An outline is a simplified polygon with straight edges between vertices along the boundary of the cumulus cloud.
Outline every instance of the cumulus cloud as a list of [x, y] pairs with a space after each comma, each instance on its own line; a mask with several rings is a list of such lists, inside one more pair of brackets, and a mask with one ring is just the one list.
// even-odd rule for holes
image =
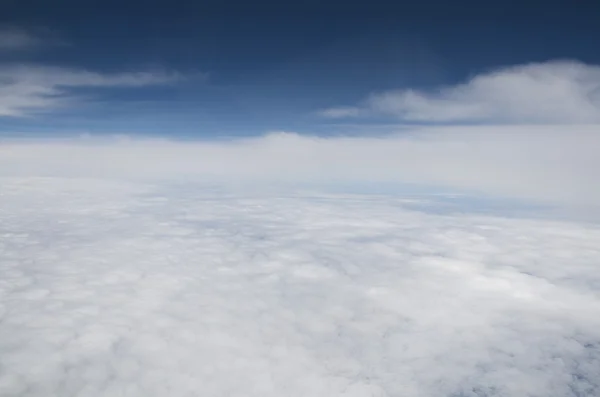
[[89, 175], [132, 178], [158, 179], [176, 176], [194, 178], [198, 180], [227, 181], [244, 183], [267, 182], [295, 183], [300, 182], [372, 182], [411, 183], [434, 186], [443, 186], [462, 190], [576, 206], [596, 206], [600, 199], [600, 185], [597, 171], [600, 167], [600, 134], [595, 126], [573, 128], [559, 127], [530, 127], [450, 127], [421, 129], [385, 137], [340, 137], [324, 138], [308, 137], [290, 133], [279, 133], [248, 139], [206, 142], [184, 142], [136, 139], [117, 141], [89, 139], [48, 142], [6, 142], [0, 145], [0, 174], [63, 176]]
[[359, 110], [366, 113], [392, 115], [402, 120], [416, 122], [465, 122], [518, 123], [600, 123], [600, 66], [573, 61], [553, 61], [544, 63], [535, 63], [503, 68], [480, 74], [461, 84], [441, 88], [437, 90], [423, 91], [410, 89], [396, 90], [373, 94], [360, 106], [351, 112], [342, 112], [332, 108], [322, 113], [329, 117], [347, 117], [359, 114]]
[[389, 196], [243, 193], [189, 181], [177, 184], [174, 173], [165, 181], [118, 180], [93, 177], [0, 177], [0, 372], [0, 394], [8, 396], [87, 395], [170, 396], [204, 395], [283, 396], [537, 396], [542, 397], [597, 396], [600, 392], [600, 325], [599, 228], [575, 223], [468, 215], [434, 214], [411, 210], [405, 199]]
[[17, 64], [17, 65], [0, 65], [0, 116], [24, 116], [34, 112], [51, 110], [69, 103], [72, 98], [70, 90], [74, 88], [105, 87], [138, 87], [172, 83], [181, 77], [175, 73], [153, 72], [142, 72], [107, 74], [90, 71], [57, 67]]

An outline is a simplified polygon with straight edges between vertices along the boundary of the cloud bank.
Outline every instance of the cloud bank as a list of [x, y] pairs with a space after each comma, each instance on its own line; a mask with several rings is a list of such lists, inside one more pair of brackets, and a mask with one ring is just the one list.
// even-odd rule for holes
[[551, 124], [587, 124], [600, 122], [600, 66], [573, 61], [553, 61], [544, 63], [535, 63], [498, 69], [475, 76], [465, 83], [429, 91], [422, 91], [410, 89], [389, 91], [373, 94], [357, 107], [345, 107], [328, 109], [322, 112], [322, 116], [336, 118], [363, 115], [390, 115], [405, 121], [416, 122], [449, 123], [474, 122], [519, 124], [526, 123]]
[[340, 137], [324, 138], [308, 137], [290, 133], [277, 133], [255, 138], [207, 142], [182, 142], [163, 140], [126, 139], [121, 141], [88, 139], [43, 142], [7, 141], [0, 144], [0, 175], [45, 176], [94, 176], [120, 178], [166, 179], [172, 178], [239, 183], [278, 182], [282, 183], [315, 182], [333, 183], [344, 182], [411, 183], [452, 188], [500, 196], [521, 198], [573, 206], [595, 206], [600, 200], [600, 179], [597, 171], [600, 167], [600, 135], [596, 126], [574, 127], [458, 127], [428, 128], [386, 137]]

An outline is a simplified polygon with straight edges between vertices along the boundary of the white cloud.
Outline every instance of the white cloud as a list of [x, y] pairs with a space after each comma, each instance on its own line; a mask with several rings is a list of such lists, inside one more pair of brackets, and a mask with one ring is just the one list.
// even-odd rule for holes
[[[429, 122], [458, 122], [523, 123], [600, 123], [600, 67], [573, 61], [554, 61], [543, 63], [536, 63], [504, 68], [475, 76], [465, 83], [428, 92], [408, 89], [376, 93], [369, 97], [361, 107], [362, 112], [392, 115], [406, 121]], [[336, 113], [335, 109], [323, 112], [331, 117], [347, 117], [357, 113]]]
[[143, 72], [107, 74], [83, 70], [55, 67], [17, 64], [17, 65], [0, 65], [0, 116], [25, 116], [35, 112], [51, 110], [69, 103], [73, 98], [69, 89], [91, 87], [139, 87], [172, 83], [181, 77], [175, 73], [153, 72]]
[[[169, 73], [157, 70], [116, 73], [105, 73], [66, 67], [59, 67], [41, 64], [9, 63], [0, 63], [0, 117], [17, 117], [28, 116], [41, 112], [45, 112], [79, 103], [85, 99], [74, 95], [73, 90], [79, 88], [120, 87], [139, 87], [172, 83], [182, 78], [180, 74], [173, 72]], [[0, 28], [0, 51], [8, 51], [34, 48], [66, 43], [58, 39], [52, 31], [44, 30], [28, 30], [16, 27], [5, 26]], [[200, 73], [195, 73], [193, 77], [206, 77]]]
[[[87, 175], [83, 178], [0, 177], [0, 394], [8, 396], [88, 395], [169, 396], [205, 395], [282, 396], [530, 396], [537, 397], [594, 396], [599, 395], [600, 341], [600, 276], [597, 269], [600, 258], [600, 230], [596, 227], [564, 222], [522, 220], [470, 215], [434, 215], [410, 210], [403, 199], [391, 197], [292, 194], [280, 195], [251, 194], [206, 187], [192, 181], [176, 184], [177, 173], [171, 168], [165, 181], [108, 180]], [[141, 161], [135, 156], [151, 155], [144, 164], [164, 161], [168, 147], [147, 145], [131, 149], [130, 161]], [[28, 162], [43, 161], [35, 155], [67, 153], [30, 145]], [[204, 156], [207, 152], [195, 146], [178, 146], [171, 154]], [[85, 163], [92, 150], [71, 151], [73, 168]], [[24, 147], [14, 147], [9, 155], [24, 158]], [[125, 165], [113, 146], [113, 161]], [[274, 146], [280, 137], [260, 144]]]
[[37, 142], [5, 142], [0, 145], [0, 175], [65, 176], [89, 175], [131, 178], [160, 179], [178, 177], [209, 181], [229, 181], [239, 183], [278, 182], [286, 183], [315, 182], [366, 182], [417, 183], [562, 204], [574, 207], [594, 207], [600, 202], [600, 181], [597, 171], [600, 167], [600, 135], [597, 127], [448, 127], [423, 129], [387, 137], [354, 137], [312, 138], [289, 133], [272, 134], [262, 137], [216, 142], [180, 142], [155, 140], [103, 141], [92, 138], [77, 141]]

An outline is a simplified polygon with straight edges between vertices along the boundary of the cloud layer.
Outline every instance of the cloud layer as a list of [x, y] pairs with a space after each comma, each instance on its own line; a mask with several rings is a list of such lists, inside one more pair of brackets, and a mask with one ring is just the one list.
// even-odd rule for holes
[[305, 182], [342, 183], [346, 182], [397, 183], [412, 183], [562, 204], [573, 206], [595, 206], [600, 200], [600, 185], [597, 171], [600, 167], [600, 134], [595, 126], [575, 128], [551, 127], [454, 127], [422, 129], [386, 137], [345, 137], [317, 138], [288, 133], [278, 133], [255, 138], [207, 142], [186, 142], [134, 139], [122, 141], [89, 139], [42, 142], [5, 142], [0, 145], [0, 175], [95, 176], [122, 178], [166, 179], [173, 178], [250, 184], [262, 182], [298, 183]]
[[598, 270], [600, 231], [595, 227], [562, 222], [536, 221], [467, 215], [436, 215], [413, 211], [401, 197], [311, 194], [264, 195], [235, 192], [190, 183], [118, 181], [92, 178], [1, 178], [0, 204], [0, 394], [8, 396], [86, 395], [169, 396], [207, 395], [282, 396], [537, 396], [541, 397], [596, 396], [600, 391], [597, 374], [600, 367], [600, 280]]
[[362, 104], [356, 107], [331, 108], [322, 112], [323, 116], [337, 118], [369, 114], [391, 115], [405, 121], [442, 123], [459, 122], [509, 123], [513, 124], [530, 123], [552, 124], [556, 123], [577, 124], [596, 123], [600, 122], [600, 67], [573, 61], [554, 61], [543, 63], [535, 63], [499, 69], [475, 76], [465, 83], [441, 88], [434, 91], [422, 91], [409, 89], [383, 92], [373, 94]]

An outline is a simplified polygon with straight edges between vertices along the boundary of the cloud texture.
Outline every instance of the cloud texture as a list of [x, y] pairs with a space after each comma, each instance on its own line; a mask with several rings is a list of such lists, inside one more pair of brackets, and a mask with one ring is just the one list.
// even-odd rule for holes
[[411, 210], [410, 202], [398, 197], [318, 194], [251, 194], [188, 183], [123, 181], [92, 178], [1, 177], [0, 204], [0, 394], [7, 396], [192, 396], [420, 396], [597, 396], [600, 391], [597, 374], [600, 367], [600, 280], [598, 270], [600, 231], [596, 226], [469, 215], [437, 215]]

